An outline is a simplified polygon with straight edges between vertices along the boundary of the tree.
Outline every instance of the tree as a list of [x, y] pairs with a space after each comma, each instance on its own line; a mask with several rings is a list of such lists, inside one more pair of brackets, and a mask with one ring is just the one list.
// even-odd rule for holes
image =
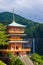
[[19, 58], [19, 57], [14, 55], [10, 52], [8, 55], [8, 56], [10, 60], [9, 61], [9, 65], [25, 65]]
[[25, 65], [19, 58], [15, 61], [14, 65]]
[[34, 33], [35, 37], [35, 49], [36, 53], [41, 54], [39, 55], [43, 55], [43, 24], [41, 24], [37, 27], [36, 28]]
[[10, 65], [14, 65], [15, 62], [17, 58], [17, 56], [14, 56], [11, 51], [9, 54], [8, 52], [8, 58], [10, 59], [9, 64]]
[[43, 56], [38, 55], [40, 54], [34, 53], [31, 57], [33, 61], [34, 61], [36, 65], [43, 65]]
[[36, 53], [34, 53], [31, 57], [34, 61], [39, 62], [41, 61], [41, 56]]
[[0, 46], [4, 46], [8, 44], [8, 35], [6, 33], [6, 26], [4, 26], [4, 25], [0, 23]]

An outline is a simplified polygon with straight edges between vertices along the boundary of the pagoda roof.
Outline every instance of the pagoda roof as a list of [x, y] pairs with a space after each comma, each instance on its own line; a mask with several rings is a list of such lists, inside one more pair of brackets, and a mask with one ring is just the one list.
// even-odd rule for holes
[[12, 23], [7, 26], [11, 26], [20, 27], [27, 27], [24, 25], [19, 24], [14, 21]]
[[29, 43], [29, 41], [8, 41], [11, 43]]
[[18, 35], [16, 36], [20, 35], [18, 36], [24, 36], [28, 34], [8, 34], [11, 35]]

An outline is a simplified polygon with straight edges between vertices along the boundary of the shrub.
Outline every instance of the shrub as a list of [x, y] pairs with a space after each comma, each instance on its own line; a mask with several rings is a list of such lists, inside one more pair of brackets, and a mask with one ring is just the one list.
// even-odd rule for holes
[[25, 65], [19, 58], [15, 61], [14, 65]]
[[5, 63], [0, 60], [0, 65], [7, 65]]
[[30, 57], [34, 60], [32, 61], [40, 62], [41, 60], [41, 56], [36, 53], [35, 53]]
[[10, 60], [9, 65], [24, 65], [24, 63], [17, 57], [19, 56], [16, 56], [11, 53], [8, 54]]

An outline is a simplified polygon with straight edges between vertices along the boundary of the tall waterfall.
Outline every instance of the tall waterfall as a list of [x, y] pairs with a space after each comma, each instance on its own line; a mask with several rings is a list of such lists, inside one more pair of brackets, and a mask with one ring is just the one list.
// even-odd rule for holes
[[35, 53], [35, 38], [33, 38], [33, 53]]

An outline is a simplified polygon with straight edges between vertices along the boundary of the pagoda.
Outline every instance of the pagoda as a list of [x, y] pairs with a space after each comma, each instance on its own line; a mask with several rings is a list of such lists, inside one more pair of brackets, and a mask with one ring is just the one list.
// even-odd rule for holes
[[29, 48], [23, 48], [23, 44], [26, 44], [30, 42], [23, 38], [23, 37], [27, 35], [25, 34], [24, 34], [26, 26], [24, 25], [19, 24], [15, 22], [14, 17], [14, 11], [13, 13], [13, 19], [12, 23], [7, 26], [7, 32], [9, 35], [9, 42], [8, 40], [9, 44], [7, 49], [13, 51], [11, 52], [15, 55], [26, 55], [26, 53], [31, 51], [31, 49]]

